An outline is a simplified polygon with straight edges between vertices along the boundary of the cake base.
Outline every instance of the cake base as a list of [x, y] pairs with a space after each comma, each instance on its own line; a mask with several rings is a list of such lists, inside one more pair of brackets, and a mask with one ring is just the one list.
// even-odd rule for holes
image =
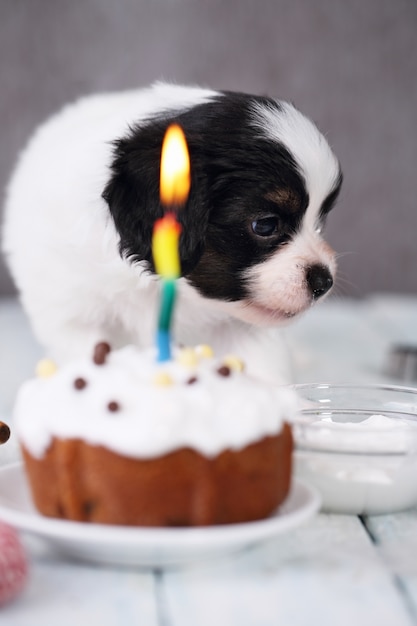
[[292, 438], [290, 427], [286, 423], [279, 434], [264, 438], [237, 451], [226, 450], [211, 459], [189, 448], [183, 448], [156, 458], [140, 459], [125, 457], [101, 446], [92, 446], [79, 439], [62, 440], [55, 437], [42, 459], [35, 458], [23, 445], [22, 450], [29, 482], [36, 507], [45, 516], [84, 522], [137, 526], [200, 526], [254, 521], [268, 517], [285, 499], [289, 491], [291, 472]]

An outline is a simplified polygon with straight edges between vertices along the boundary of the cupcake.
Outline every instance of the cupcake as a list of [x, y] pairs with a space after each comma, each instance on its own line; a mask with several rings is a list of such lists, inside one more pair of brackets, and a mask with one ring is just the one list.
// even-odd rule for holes
[[154, 349], [142, 351], [132, 345], [113, 352], [107, 344], [101, 343], [96, 347], [93, 357], [77, 360], [59, 368], [47, 360], [40, 364], [37, 377], [25, 383], [19, 391], [15, 408], [15, 430], [21, 446], [27, 474], [35, 505], [44, 516], [86, 522], [138, 526], [198, 526], [244, 522], [266, 518], [285, 500], [290, 487], [292, 446], [292, 435], [288, 424], [296, 409], [295, 394], [289, 389], [270, 386], [247, 375], [242, 362], [233, 356], [217, 360], [208, 346], [174, 349], [171, 360], [158, 364]]

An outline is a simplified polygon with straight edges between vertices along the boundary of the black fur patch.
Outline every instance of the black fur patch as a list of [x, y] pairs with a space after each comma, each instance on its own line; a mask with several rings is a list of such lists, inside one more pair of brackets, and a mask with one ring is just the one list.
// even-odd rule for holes
[[334, 206], [339, 195], [343, 180], [343, 175], [340, 171], [332, 190], [325, 199], [322, 204], [320, 210], [320, 218], [323, 222], [325, 220], [328, 214]]
[[[308, 204], [308, 197], [304, 181], [291, 154], [284, 145], [261, 135], [251, 122], [251, 108], [254, 102], [260, 102], [276, 111], [277, 117], [282, 113], [278, 102], [268, 99], [229, 93], [187, 110], [158, 115], [135, 126], [128, 136], [116, 141], [112, 169], [112, 176], [103, 193], [120, 237], [120, 253], [134, 262], [146, 260], [150, 270], [154, 271], [151, 247], [153, 224], [163, 213], [159, 198], [160, 159], [162, 140], [168, 125], [174, 122], [179, 123], [185, 132], [191, 158], [191, 188], [187, 203], [177, 214], [183, 226], [180, 242], [181, 272], [199, 292], [207, 297], [226, 300], [238, 300], [247, 297], [247, 289], [242, 274], [248, 268], [263, 261], [281, 246], [288, 242], [299, 227]], [[251, 227], [252, 221], [270, 216], [277, 216], [277, 232], [271, 237], [257, 237]], [[291, 189], [291, 202], [285, 207], [285, 194]]]

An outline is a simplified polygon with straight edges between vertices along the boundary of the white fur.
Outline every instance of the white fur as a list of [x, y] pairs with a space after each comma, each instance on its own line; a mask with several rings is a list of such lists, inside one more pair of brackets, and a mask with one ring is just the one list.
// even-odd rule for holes
[[254, 125], [258, 130], [260, 134], [279, 141], [286, 145], [294, 156], [306, 182], [307, 189], [309, 193], [309, 206], [306, 216], [309, 228], [316, 227], [316, 222], [321, 204], [326, 195], [335, 183], [339, 174], [339, 164], [324, 137], [313, 123], [288, 102], [281, 102], [281, 107], [285, 114], [278, 117], [272, 109], [264, 106], [254, 105]]
[[[212, 98], [217, 92], [203, 89], [157, 84], [149, 89], [93, 96], [68, 106], [38, 129], [20, 159], [8, 189], [3, 236], [3, 247], [23, 303], [38, 338], [52, 357], [61, 362], [91, 349], [95, 341], [107, 339], [116, 347], [130, 341], [145, 346], [153, 343], [159, 298], [159, 281], [121, 258], [118, 251], [118, 237], [101, 194], [110, 174], [112, 151], [111, 141], [125, 134], [130, 124], [157, 111], [179, 107], [183, 109]], [[264, 323], [286, 318], [310, 306], [299, 267], [321, 260], [332, 266], [333, 256], [315, 231], [318, 207], [329, 190], [329, 180], [334, 174], [335, 160], [325, 141], [312, 124], [290, 107], [286, 127], [269, 126], [272, 136], [290, 138], [290, 147], [305, 170], [312, 207], [295, 242], [263, 264], [248, 271], [253, 285], [252, 303], [225, 303], [204, 299], [183, 279], [179, 280], [179, 300], [175, 315], [174, 337], [176, 341], [186, 344], [211, 343], [218, 353], [236, 352], [246, 360], [249, 371], [270, 380], [286, 383], [289, 379], [288, 360], [276, 329], [255, 327], [251, 322]], [[264, 133], [269, 113], [254, 111], [254, 121]], [[279, 312], [272, 315], [272, 306]]]

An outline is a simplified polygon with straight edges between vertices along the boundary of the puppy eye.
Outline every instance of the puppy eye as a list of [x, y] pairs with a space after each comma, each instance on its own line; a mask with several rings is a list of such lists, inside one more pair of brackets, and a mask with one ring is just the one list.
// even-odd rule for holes
[[269, 237], [273, 235], [277, 232], [278, 226], [278, 221], [276, 217], [271, 216], [271, 217], [262, 218], [257, 220], [252, 221], [251, 227], [253, 231], [257, 236], [264, 237]]

